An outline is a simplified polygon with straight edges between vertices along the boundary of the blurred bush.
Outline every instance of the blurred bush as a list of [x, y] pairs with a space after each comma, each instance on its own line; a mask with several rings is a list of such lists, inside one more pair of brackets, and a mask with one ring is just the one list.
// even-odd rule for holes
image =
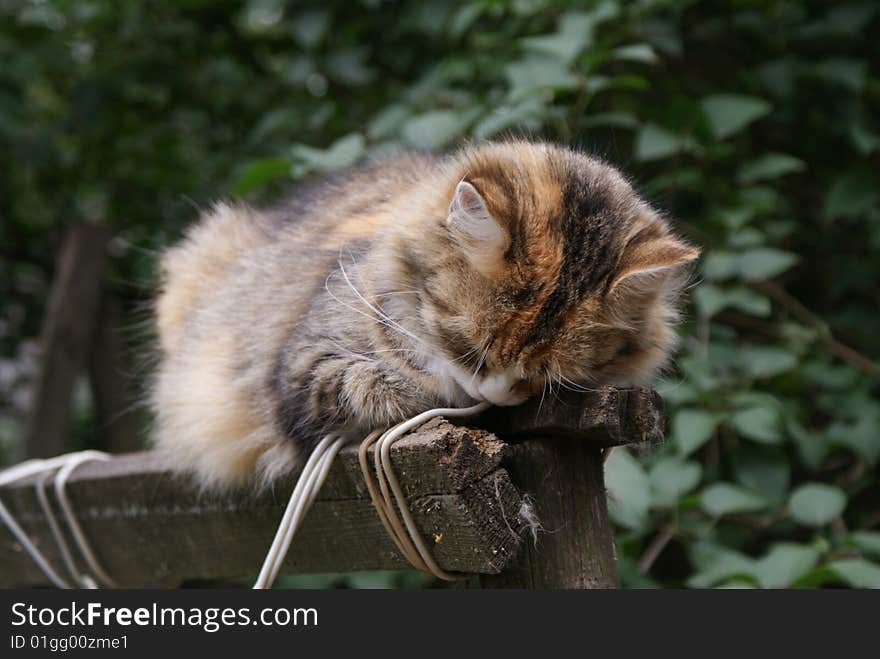
[[0, 435], [14, 442], [17, 410], [10, 393], [37, 334], [60, 233], [71, 222], [103, 223], [116, 229], [114, 285], [131, 315], [150, 295], [155, 249], [175, 238], [201, 207], [220, 195], [266, 201], [299, 177], [338, 169], [394, 148], [445, 149], [465, 136], [480, 139], [512, 132], [570, 143], [615, 162], [705, 250], [692, 296], [677, 372], [659, 385], [672, 418], [668, 443], [643, 458], [618, 449], [607, 464], [610, 509], [618, 530], [620, 578], [626, 586], [880, 586], [880, 400], [875, 360], [880, 353], [880, 161], [880, 4], [854, 1], [739, 0], [735, 2], [488, 0], [461, 3], [366, 0], [283, 3], [276, 0], [112, 3], [86, 0], [0, 1], [0, 258], [0, 391]]

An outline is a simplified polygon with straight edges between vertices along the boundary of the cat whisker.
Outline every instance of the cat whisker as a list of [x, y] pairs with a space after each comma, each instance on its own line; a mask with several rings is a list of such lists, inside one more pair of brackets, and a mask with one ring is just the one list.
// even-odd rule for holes
[[540, 415], [542, 410], [546, 395], [547, 387], [549, 381], [549, 377], [545, 370], [544, 383], [542, 389], [542, 393], [538, 409], [535, 416], [536, 422]]
[[357, 297], [361, 301], [377, 316], [375, 317], [345, 302], [338, 297], [330, 290], [329, 281], [335, 273], [331, 273], [325, 281], [325, 289], [334, 300], [346, 307], [374, 321], [382, 324], [394, 330], [400, 334], [408, 337], [414, 340], [421, 345], [425, 345], [422, 339], [407, 330], [394, 321], [371, 303], [358, 291], [349, 278], [341, 261], [338, 261], [341, 273], [347, 285]]
[[492, 343], [491, 338], [487, 343], [485, 349], [482, 353], [480, 360], [478, 362], [471, 378], [472, 383], [476, 378], [484, 364], [490, 348]]

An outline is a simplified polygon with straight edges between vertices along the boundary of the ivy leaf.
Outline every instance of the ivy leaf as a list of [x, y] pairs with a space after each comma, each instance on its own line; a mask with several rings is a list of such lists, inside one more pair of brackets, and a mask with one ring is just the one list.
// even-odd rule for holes
[[767, 508], [768, 500], [758, 494], [732, 484], [723, 482], [718, 482], [704, 489], [700, 497], [700, 505], [705, 512], [714, 517], [735, 513], [753, 512]]
[[243, 196], [254, 190], [261, 188], [273, 180], [290, 176], [291, 165], [289, 160], [285, 158], [267, 158], [254, 161], [249, 163], [236, 182], [233, 189], [234, 195]]
[[296, 145], [292, 151], [294, 158], [306, 172], [310, 171], [329, 172], [352, 166], [363, 156], [365, 149], [365, 141], [361, 133], [352, 133], [334, 142], [329, 148], [322, 150], [303, 145]]
[[400, 127], [410, 115], [409, 108], [401, 104], [393, 104], [388, 106], [375, 115], [368, 125], [367, 130], [367, 135], [373, 140], [378, 140], [391, 138], [399, 131]]
[[750, 281], [769, 279], [789, 269], [799, 260], [796, 255], [773, 248], [762, 247], [748, 250], [740, 254], [738, 262], [738, 269], [743, 278]]
[[694, 298], [701, 315], [709, 319], [724, 308], [732, 307], [749, 314], [759, 317], [767, 317], [771, 311], [771, 306], [768, 298], [746, 287], [738, 287], [727, 289], [722, 289], [712, 284], [707, 283], [698, 287], [694, 293]]
[[702, 473], [702, 469], [699, 463], [674, 457], [660, 459], [650, 470], [649, 478], [652, 489], [654, 506], [667, 507], [675, 506], [683, 495], [689, 492], [698, 485]]
[[784, 453], [762, 449], [753, 449], [745, 446], [734, 455], [734, 469], [737, 482], [741, 485], [760, 494], [770, 500], [776, 502], [782, 502], [787, 498], [791, 473], [791, 467], [786, 458]]
[[510, 98], [515, 99], [522, 99], [530, 96], [542, 90], [569, 89], [576, 87], [579, 79], [571, 73], [566, 65], [558, 60], [549, 57], [529, 56], [524, 59], [509, 63], [506, 69], [506, 74], [510, 89]]
[[856, 588], [880, 588], [880, 566], [872, 562], [862, 559], [847, 559], [830, 562], [827, 567], [837, 574], [839, 578], [849, 585]]
[[643, 125], [636, 138], [635, 149], [635, 156], [637, 160], [645, 161], [663, 158], [671, 156], [682, 150], [687, 142], [680, 136], [652, 123]]
[[766, 115], [771, 111], [772, 107], [767, 101], [756, 97], [731, 94], [720, 94], [707, 97], [702, 102], [703, 110], [716, 137], [723, 140], [741, 130], [756, 120]]
[[779, 428], [780, 423], [778, 411], [770, 406], [761, 406], [740, 410], [731, 415], [730, 420], [731, 425], [743, 436], [762, 443], [775, 444], [780, 442], [782, 438]]
[[785, 271], [799, 261], [798, 257], [794, 254], [773, 248], [765, 247], [756, 247], [739, 252], [716, 250], [709, 253], [703, 261], [703, 271], [707, 279], [718, 281], [738, 277], [747, 281], [753, 281], [769, 279]]
[[880, 531], [870, 531], [865, 530], [861, 531], [855, 531], [850, 534], [850, 539], [856, 547], [865, 553], [871, 555], [880, 556]]
[[779, 543], [772, 546], [768, 554], [754, 563], [752, 571], [762, 588], [782, 588], [790, 586], [802, 576], [807, 573], [819, 562], [820, 552], [813, 547], [790, 543]]
[[710, 280], [722, 280], [730, 278], [736, 275], [739, 271], [739, 263], [738, 254], [723, 250], [714, 250], [705, 257], [702, 262], [702, 267], [705, 277]]
[[880, 416], [872, 408], [861, 414], [856, 423], [835, 422], [828, 429], [828, 435], [834, 445], [845, 447], [853, 451], [874, 467], [880, 458]]
[[785, 349], [766, 346], [753, 346], [739, 350], [740, 368], [753, 378], [760, 379], [773, 377], [792, 370], [798, 363], [798, 357]]
[[521, 38], [521, 43], [527, 48], [558, 59], [566, 64], [570, 64], [579, 53], [592, 43], [594, 26], [603, 17], [593, 12], [578, 12], [574, 11], [563, 14], [560, 18], [556, 32], [552, 34]]
[[419, 149], [437, 149], [447, 144], [462, 130], [462, 124], [459, 116], [456, 112], [449, 110], [434, 110], [413, 117], [406, 121], [402, 128], [402, 134], [405, 141], [410, 145]]
[[605, 126], [609, 127], [633, 129], [639, 126], [639, 120], [635, 115], [629, 112], [622, 111], [618, 112], [611, 112], [591, 114], [582, 121], [581, 125], [586, 128], [597, 126]]
[[718, 422], [716, 416], [706, 411], [695, 409], [681, 409], [675, 415], [672, 422], [673, 440], [679, 452], [682, 456], [690, 455], [708, 441], [715, 432]]
[[612, 50], [612, 57], [618, 60], [633, 61], [647, 63], [653, 63], [657, 61], [657, 56], [654, 50], [649, 44], [643, 43], [622, 46]]
[[745, 184], [752, 183], [759, 181], [775, 179], [790, 173], [803, 171], [807, 165], [801, 160], [788, 154], [777, 153], [768, 153], [743, 165], [740, 169], [738, 175], [739, 182]]
[[841, 218], [857, 218], [866, 214], [880, 202], [880, 195], [873, 177], [868, 173], [860, 170], [845, 173], [833, 182], [826, 196], [824, 212], [825, 217], [830, 220]]
[[825, 437], [821, 435], [806, 429], [800, 423], [793, 419], [786, 419], [786, 427], [797, 448], [800, 459], [806, 466], [814, 470], [818, 469], [830, 450], [829, 443]]
[[840, 515], [845, 508], [847, 500], [846, 494], [839, 488], [820, 483], [810, 483], [799, 486], [792, 494], [789, 500], [789, 509], [793, 517], [801, 524], [816, 527], [824, 526]]
[[647, 514], [651, 504], [651, 492], [649, 479], [641, 465], [627, 450], [618, 448], [611, 455], [605, 464], [605, 481], [609, 496], [609, 514], [616, 523], [634, 530], [641, 530], [647, 522]]
[[754, 567], [754, 560], [739, 552], [708, 542], [696, 542], [690, 549], [690, 559], [697, 569], [696, 573], [686, 581], [689, 588], [706, 588], [714, 586], [726, 580], [739, 576], [751, 577]]
[[546, 108], [542, 98], [530, 98], [519, 104], [512, 107], [504, 106], [495, 109], [475, 126], [472, 131], [475, 138], [484, 139], [492, 136], [511, 126], [523, 126], [528, 124], [530, 120], [541, 115]]

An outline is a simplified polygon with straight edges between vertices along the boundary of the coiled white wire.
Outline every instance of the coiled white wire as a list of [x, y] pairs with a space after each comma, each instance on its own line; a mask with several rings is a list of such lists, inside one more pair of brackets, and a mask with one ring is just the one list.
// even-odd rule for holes
[[[364, 451], [375, 439], [375, 433], [368, 436], [362, 444], [361, 464], [368, 487], [379, 517], [395, 544], [414, 567], [430, 572], [443, 579], [452, 580], [459, 578], [444, 571], [437, 565], [417, 529], [393, 469], [390, 458], [390, 446], [407, 432], [438, 416], [463, 417], [478, 413], [488, 408], [490, 403], [484, 402], [467, 408], [440, 408], [429, 410], [398, 424], [382, 434], [377, 444], [377, 476], [383, 490], [384, 502], [377, 494], [365, 465]], [[295, 534], [328, 474], [333, 461], [347, 440], [332, 434], [324, 437], [311, 454], [296, 484], [254, 587], [260, 589], [269, 588], [275, 580]], [[383, 473], [393, 492], [406, 526], [404, 533], [394, 513], [394, 506], [384, 486]], [[382, 469], [378, 468], [381, 459]]]
[[[102, 461], [110, 459], [108, 454], [97, 451], [84, 451], [58, 456], [54, 458], [29, 460], [4, 470], [0, 472], [0, 487], [24, 478], [39, 474], [47, 474], [36, 483], [37, 496], [71, 580], [80, 587], [97, 588], [99, 582], [106, 586], [115, 586], [115, 582], [101, 566], [77, 519], [66, 489], [67, 481], [75, 469], [85, 462], [97, 460]], [[17, 522], [6, 506], [0, 500], [0, 517], [35, 563], [52, 583], [59, 588], [67, 589], [72, 587], [68, 581], [61, 577]], [[93, 574], [82, 573], [77, 569], [45, 492], [45, 484], [54, 470], [54, 489], [67, 525], [71, 532], [82, 556]]]

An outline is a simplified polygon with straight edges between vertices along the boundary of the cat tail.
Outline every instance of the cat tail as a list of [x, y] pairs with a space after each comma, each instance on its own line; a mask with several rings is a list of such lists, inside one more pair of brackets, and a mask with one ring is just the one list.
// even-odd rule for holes
[[187, 320], [208, 292], [216, 288], [242, 254], [266, 241], [267, 233], [259, 213], [244, 205], [220, 202], [203, 214], [199, 222], [191, 227], [182, 241], [165, 252], [160, 261], [160, 292], [156, 301], [156, 314], [161, 349], [167, 354], [173, 353], [183, 335]]

